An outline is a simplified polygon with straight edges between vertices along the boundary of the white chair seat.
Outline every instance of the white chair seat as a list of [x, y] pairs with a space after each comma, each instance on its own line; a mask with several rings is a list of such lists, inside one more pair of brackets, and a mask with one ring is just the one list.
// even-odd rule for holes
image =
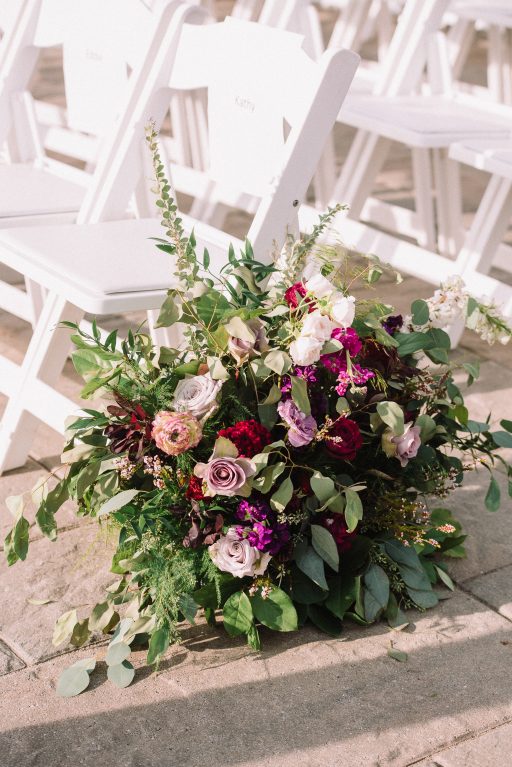
[[339, 114], [338, 121], [418, 148], [434, 148], [445, 147], [453, 142], [467, 138], [483, 138], [490, 136], [497, 138], [507, 138], [512, 136], [510, 122], [491, 116], [483, 109], [455, 101], [451, 97], [441, 96], [410, 96], [402, 97], [350, 95], [350, 92]]
[[449, 154], [450, 158], [466, 164], [478, 169], [504, 177], [512, 180], [512, 140], [489, 140], [483, 141], [460, 142], [451, 145]]
[[[86, 312], [100, 315], [125, 310], [146, 310], [159, 309], [170, 283], [172, 268], [171, 256], [158, 249], [151, 237], [161, 237], [163, 231], [158, 219], [134, 219], [130, 220], [79, 225], [72, 224], [55, 227], [29, 227], [0, 230], [0, 261], [9, 265], [50, 290], [55, 291]], [[232, 241], [236, 253], [242, 245], [240, 241], [182, 215], [184, 226], [191, 230], [193, 226], [200, 254], [202, 250], [202, 235], [207, 239], [212, 264], [226, 264], [228, 247]]]
[[85, 188], [79, 184], [32, 165], [14, 164], [0, 164], [0, 208], [2, 217], [9, 218], [56, 214], [77, 212], [85, 195]]

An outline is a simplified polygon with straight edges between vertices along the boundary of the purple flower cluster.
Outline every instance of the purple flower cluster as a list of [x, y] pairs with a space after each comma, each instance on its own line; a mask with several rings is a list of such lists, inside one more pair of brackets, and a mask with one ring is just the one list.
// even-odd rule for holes
[[358, 386], [364, 385], [367, 381], [375, 376], [374, 372], [368, 369], [362, 367], [356, 363], [352, 363], [351, 372], [348, 371], [347, 367], [339, 371], [337, 380], [338, 384], [335, 389], [340, 396], [344, 396], [344, 395], [351, 384]]
[[[295, 366], [293, 373], [297, 377], [305, 379], [308, 384], [317, 383], [316, 370], [315, 365], [308, 365], [306, 366]], [[281, 392], [285, 393], [291, 391], [291, 382], [290, 377], [287, 375], [283, 377], [281, 388]]]
[[274, 556], [290, 541], [290, 533], [287, 523], [278, 523], [275, 513], [264, 501], [254, 500], [255, 501], [242, 500], [234, 514], [240, 521], [245, 522], [247, 526], [237, 525], [236, 530], [240, 540], [247, 540], [251, 546], [262, 552], [267, 552]]
[[340, 351], [320, 356], [320, 362], [331, 372], [336, 375], [345, 370], [346, 370], [346, 350], [353, 359], [361, 351], [362, 343], [356, 331], [352, 327], [346, 328], [336, 328], [332, 331], [331, 338], [337, 340], [343, 345]]
[[356, 331], [352, 327], [346, 328], [334, 328], [331, 334], [331, 338], [338, 340], [349, 353], [351, 357], [355, 357], [361, 351], [362, 343]]
[[403, 325], [403, 318], [401, 314], [393, 316], [389, 316], [382, 324], [384, 329], [388, 334], [393, 335], [396, 331], [401, 329]]

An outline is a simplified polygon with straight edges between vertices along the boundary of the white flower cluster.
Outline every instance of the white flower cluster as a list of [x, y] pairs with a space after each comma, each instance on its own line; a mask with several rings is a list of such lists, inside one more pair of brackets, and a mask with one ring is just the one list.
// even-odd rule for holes
[[426, 301], [429, 307], [430, 321], [430, 327], [443, 328], [452, 324], [466, 315], [468, 303], [469, 295], [465, 288], [465, 284], [461, 277], [457, 275], [453, 275], [434, 292], [433, 296]]
[[355, 298], [351, 296], [346, 296], [335, 288], [330, 281], [318, 273], [305, 282], [307, 292], [313, 295], [318, 301], [318, 308], [307, 314], [303, 322], [299, 337], [290, 344], [290, 354], [295, 364], [301, 366], [305, 366], [313, 364], [319, 360], [324, 343], [331, 338], [332, 332], [335, 328], [349, 327], [353, 322], [355, 314]]
[[[467, 327], [475, 332], [485, 341], [491, 345], [497, 341], [503, 344], [508, 343], [512, 334], [512, 330], [506, 319], [500, 312], [494, 303], [488, 299], [478, 302], [471, 298], [460, 275], [453, 275], [436, 290], [431, 298], [426, 300], [429, 310], [429, 322], [423, 326], [415, 326], [410, 315], [404, 318], [404, 333], [411, 327], [415, 330], [423, 330], [429, 328], [437, 328], [446, 329], [458, 322], [464, 322]], [[474, 307], [469, 306], [470, 299]]]

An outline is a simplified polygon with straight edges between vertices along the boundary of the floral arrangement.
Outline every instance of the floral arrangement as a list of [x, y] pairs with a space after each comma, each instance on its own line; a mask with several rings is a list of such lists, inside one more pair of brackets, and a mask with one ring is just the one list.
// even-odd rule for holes
[[[345, 251], [316, 244], [338, 209], [329, 210], [310, 235], [287, 243], [271, 265], [255, 261], [249, 242], [239, 257], [231, 249], [220, 275], [210, 273], [208, 252], [198, 255], [194, 235], [185, 236], [160, 160], [154, 132], [148, 134], [158, 185], [158, 200], [167, 236], [156, 244], [174, 259], [174, 278], [158, 322], [175, 334], [176, 348], [156, 347], [140, 329], [120, 342], [115, 331], [103, 339], [94, 322], [91, 335], [73, 325], [74, 365], [85, 381], [84, 397], [101, 394], [105, 405], [71, 420], [63, 460], [68, 472], [56, 485], [41, 482], [34, 493], [37, 525], [50, 540], [56, 537], [55, 513], [68, 497], [76, 501], [80, 515], [93, 517], [117, 537], [111, 570], [118, 578], [86, 617], [71, 609], [56, 624], [54, 642], [81, 646], [96, 632], [111, 636], [107, 657], [109, 679], [124, 687], [135, 673], [128, 659], [132, 646], [148, 645], [147, 663], [156, 665], [171, 643], [178, 641], [181, 621], [193, 623], [200, 608], [209, 624], [221, 620], [230, 636], [245, 635], [251, 648], [260, 649], [260, 628], [292, 632], [308, 621], [334, 637], [347, 619], [366, 626], [383, 617], [393, 627], [406, 625], [405, 608], [430, 609], [438, 602], [437, 583], [454, 588], [440, 555], [464, 556], [462, 528], [441, 502], [478, 464], [491, 472], [486, 507], [493, 512], [500, 505], [500, 490], [492, 472], [497, 462], [505, 463], [498, 449], [512, 446], [512, 421], [502, 420], [500, 428], [470, 418], [454, 376], [455, 368], [465, 369], [470, 383], [479, 375], [477, 363], [454, 364], [449, 358], [450, 338], [445, 328], [461, 319], [489, 341], [508, 342], [512, 331], [494, 306], [470, 299], [458, 277], [441, 287], [429, 301], [415, 300], [407, 318], [372, 297], [385, 266], [371, 256], [352, 264]], [[17, 519], [4, 544], [9, 564], [27, 556], [28, 523], [23, 513], [23, 497], [8, 500]], [[60, 677], [58, 692], [67, 696], [85, 690], [95, 659], [77, 663]], [[365, 299], [353, 297], [356, 282], [368, 288]]]

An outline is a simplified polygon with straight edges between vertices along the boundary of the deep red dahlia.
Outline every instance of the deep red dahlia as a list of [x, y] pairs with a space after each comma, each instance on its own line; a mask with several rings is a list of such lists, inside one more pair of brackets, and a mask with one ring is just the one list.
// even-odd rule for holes
[[344, 460], [350, 461], [354, 459], [358, 450], [363, 446], [363, 440], [357, 423], [347, 418], [339, 418], [331, 427], [325, 440], [326, 447], [332, 454]]
[[269, 430], [261, 424], [252, 418], [251, 420], [237, 422], [235, 425], [223, 429], [218, 432], [218, 436], [226, 438], [235, 444], [241, 457], [251, 458], [255, 455], [261, 452], [266, 445], [270, 444], [272, 438]]

